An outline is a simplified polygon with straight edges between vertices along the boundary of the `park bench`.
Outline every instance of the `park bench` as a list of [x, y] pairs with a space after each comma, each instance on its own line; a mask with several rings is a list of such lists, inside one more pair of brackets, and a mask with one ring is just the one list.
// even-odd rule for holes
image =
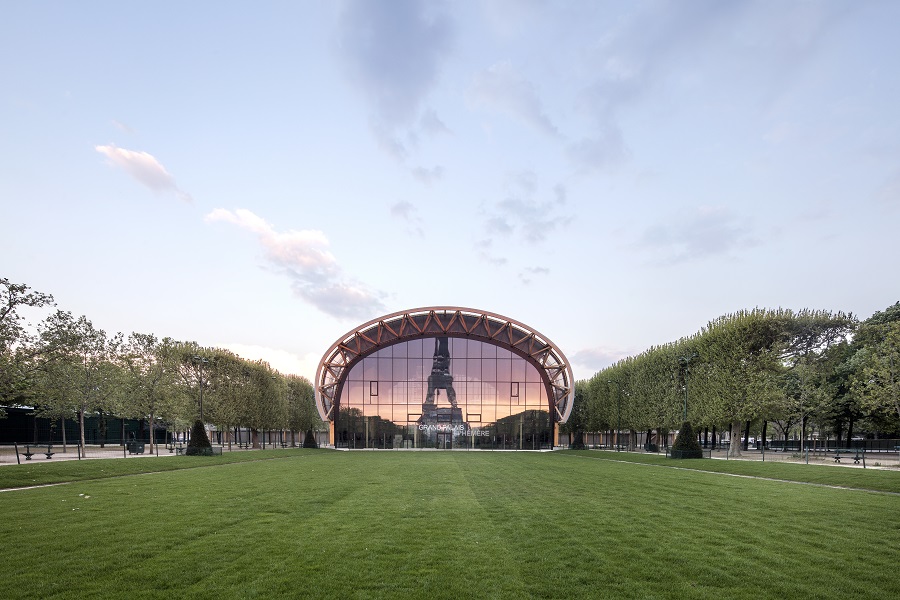
[[[27, 448], [23, 454], [27, 460], [31, 460], [31, 457], [37, 453], [30, 450], [30, 444], [26, 444], [25, 448]], [[47, 451], [43, 453], [46, 455], [47, 459], [51, 459], [54, 453], [52, 450], [52, 445], [48, 443], [47, 447]]]
[[864, 462], [864, 448], [857, 448], [853, 449], [836, 449], [834, 459], [835, 462], [841, 462], [842, 457], [848, 459], [852, 458], [855, 464], [859, 464], [861, 460]]

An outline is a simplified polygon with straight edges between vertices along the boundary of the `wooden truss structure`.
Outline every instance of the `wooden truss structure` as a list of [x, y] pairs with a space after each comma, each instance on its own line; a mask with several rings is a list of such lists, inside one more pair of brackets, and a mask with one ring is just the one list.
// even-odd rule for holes
[[353, 366], [367, 356], [381, 349], [402, 342], [421, 338], [450, 337], [473, 339], [505, 348], [526, 360], [536, 367], [546, 388], [549, 405], [548, 410], [558, 424], [566, 422], [571, 412], [574, 399], [574, 383], [571, 367], [562, 352], [546, 337], [521, 323], [493, 313], [458, 307], [428, 307], [393, 313], [370, 321], [344, 335], [327, 350], [318, 367], [315, 382], [316, 404], [322, 420], [334, 422], [336, 407], [346, 378]]

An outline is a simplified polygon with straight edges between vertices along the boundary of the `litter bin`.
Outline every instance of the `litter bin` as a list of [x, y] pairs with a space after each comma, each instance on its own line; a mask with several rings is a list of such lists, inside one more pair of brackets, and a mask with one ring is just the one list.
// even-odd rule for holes
[[126, 443], [129, 454], [143, 454], [145, 450], [145, 443], [136, 441], [130, 441]]

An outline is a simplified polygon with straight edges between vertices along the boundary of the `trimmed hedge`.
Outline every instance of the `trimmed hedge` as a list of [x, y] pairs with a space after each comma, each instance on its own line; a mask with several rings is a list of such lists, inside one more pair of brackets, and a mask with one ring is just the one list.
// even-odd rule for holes
[[305, 438], [303, 445], [303, 448], [317, 448], [318, 446], [316, 442], [315, 437], [311, 429], [307, 430]]
[[670, 451], [670, 457], [677, 459], [703, 459], [703, 451], [689, 422], [684, 422]]
[[194, 424], [191, 431], [190, 438], [187, 445], [187, 450], [186, 454], [203, 454], [201, 453], [192, 453], [190, 449], [202, 449], [211, 448], [211, 443], [208, 437], [203, 423], [198, 419]]

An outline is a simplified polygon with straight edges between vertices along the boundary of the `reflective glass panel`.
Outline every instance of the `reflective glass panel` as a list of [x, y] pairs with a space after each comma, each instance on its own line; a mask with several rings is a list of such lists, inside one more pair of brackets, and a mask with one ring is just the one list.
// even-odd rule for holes
[[539, 370], [523, 358], [503, 348], [471, 339], [438, 337], [413, 340], [382, 349], [363, 359], [352, 368], [342, 389], [335, 424], [335, 442], [339, 447], [362, 448], [382, 448], [537, 449], [551, 447], [552, 429], [546, 390]]

